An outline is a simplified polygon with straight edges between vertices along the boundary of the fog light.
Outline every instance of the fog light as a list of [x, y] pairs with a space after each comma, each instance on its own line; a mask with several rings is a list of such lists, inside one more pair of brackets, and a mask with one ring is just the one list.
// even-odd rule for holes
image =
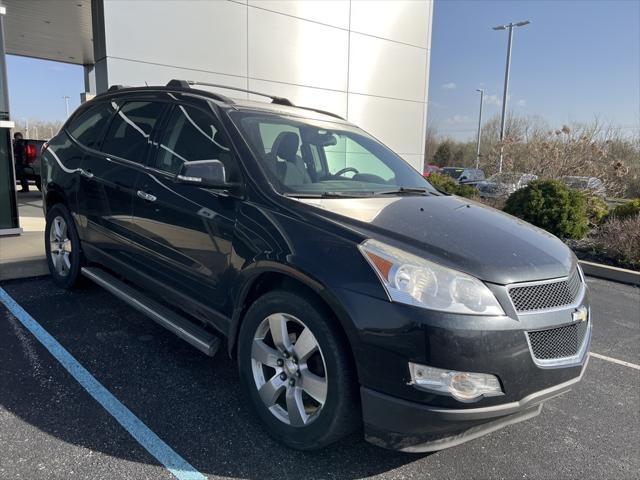
[[478, 373], [462, 372], [440, 369], [422, 365], [416, 364], [410, 362], [409, 367], [411, 378], [411, 383], [417, 388], [435, 393], [443, 394], [452, 396], [460, 401], [467, 402], [473, 401], [485, 396], [494, 396], [503, 394], [498, 378], [494, 375]]

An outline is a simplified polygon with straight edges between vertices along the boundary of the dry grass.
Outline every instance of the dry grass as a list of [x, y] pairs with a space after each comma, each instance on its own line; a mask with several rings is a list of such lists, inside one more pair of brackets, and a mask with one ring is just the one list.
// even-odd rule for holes
[[607, 221], [594, 233], [593, 238], [595, 248], [603, 254], [616, 260], [622, 264], [635, 269], [640, 268], [640, 215], [637, 215], [623, 219], [612, 218]]

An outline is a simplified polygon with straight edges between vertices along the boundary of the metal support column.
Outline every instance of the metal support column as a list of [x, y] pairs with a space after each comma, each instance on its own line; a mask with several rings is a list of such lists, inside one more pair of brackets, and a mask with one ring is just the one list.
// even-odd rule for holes
[[4, 17], [6, 13], [6, 8], [0, 4], [0, 235], [15, 235], [21, 233], [19, 223], [13, 154], [11, 138], [11, 129], [15, 125], [10, 121], [8, 88], [4, 39]]

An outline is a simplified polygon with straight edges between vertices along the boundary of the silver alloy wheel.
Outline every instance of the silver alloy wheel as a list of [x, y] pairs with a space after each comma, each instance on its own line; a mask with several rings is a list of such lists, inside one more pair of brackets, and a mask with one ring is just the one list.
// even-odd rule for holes
[[252, 372], [259, 396], [274, 416], [284, 423], [294, 426], [304, 426], [316, 419], [327, 400], [327, 378], [325, 361], [319, 345], [311, 330], [300, 320], [294, 316], [284, 313], [274, 313], [263, 320], [257, 329], [252, 343]]
[[71, 267], [71, 259], [70, 257], [72, 249], [71, 241], [68, 235], [68, 227], [65, 219], [61, 216], [57, 216], [53, 219], [49, 234], [50, 248], [50, 253], [53, 265], [56, 272], [59, 276], [65, 277], [69, 275]]

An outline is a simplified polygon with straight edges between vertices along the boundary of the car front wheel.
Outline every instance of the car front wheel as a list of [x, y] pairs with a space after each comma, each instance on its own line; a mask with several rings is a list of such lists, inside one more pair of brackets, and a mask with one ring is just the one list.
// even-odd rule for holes
[[242, 385], [255, 411], [272, 436], [291, 447], [302, 450], [318, 449], [336, 441], [355, 430], [360, 422], [357, 380], [354, 374], [347, 343], [335, 320], [323, 306], [313, 298], [286, 291], [273, 291], [258, 299], [248, 310], [240, 330], [238, 349], [238, 358]]

